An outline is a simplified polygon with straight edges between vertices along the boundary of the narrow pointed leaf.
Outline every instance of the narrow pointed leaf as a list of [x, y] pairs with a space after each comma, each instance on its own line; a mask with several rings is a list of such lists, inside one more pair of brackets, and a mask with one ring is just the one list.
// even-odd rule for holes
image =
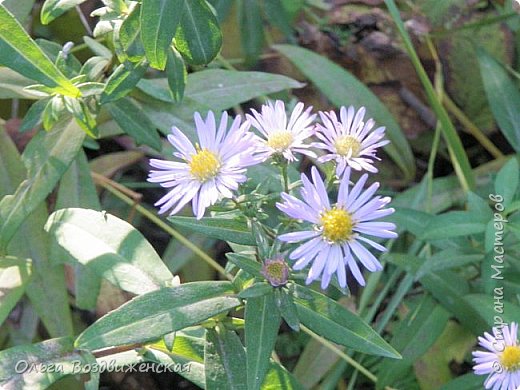
[[183, 59], [179, 52], [172, 46], [168, 51], [167, 58], [166, 68], [166, 72], [168, 83], [172, 97], [175, 102], [181, 102], [184, 95], [184, 92], [187, 81], [188, 76], [185, 64]]
[[247, 367], [247, 389], [254, 390], [260, 389], [269, 367], [271, 354], [274, 348], [280, 324], [280, 315], [275, 306], [274, 293], [256, 298], [248, 298], [245, 311], [245, 331], [246, 345]]
[[240, 221], [231, 219], [217, 218], [205, 218], [198, 220], [193, 217], [172, 216], [167, 218], [173, 225], [185, 228], [195, 232], [203, 234], [209, 237], [244, 245], [255, 245], [255, 241], [248, 226], [246, 221]]
[[150, 146], [157, 150], [161, 150], [161, 140], [153, 124], [147, 116], [142, 114], [140, 107], [128, 96], [117, 101], [110, 103], [105, 106], [116, 122], [125, 132], [133, 138], [138, 145], [143, 144]]
[[233, 331], [220, 327], [215, 329], [208, 329], [206, 335], [206, 340], [204, 356], [206, 385], [206, 389], [220, 389], [243, 390], [247, 390], [246, 353], [238, 335]]
[[144, 60], [135, 64], [126, 62], [118, 66], [108, 79], [102, 94], [101, 95], [100, 103], [105, 104], [120, 99], [130, 93], [145, 73], [148, 67], [148, 62]]
[[476, 50], [485, 91], [492, 111], [500, 129], [513, 148], [520, 153], [520, 112], [519, 108], [520, 96], [520, 91], [517, 84], [510, 77], [502, 65], [484, 50]]
[[51, 132], [46, 133], [42, 132], [32, 139], [22, 155], [22, 159], [27, 169], [27, 179], [21, 183], [14, 194], [4, 197], [0, 202], [0, 248], [4, 248], [10, 240], [22, 222], [34, 211], [53, 189], [56, 184], [76, 156], [86, 135], [73, 120], [68, 119], [60, 122]]
[[43, 5], [41, 11], [41, 16], [40, 14], [41, 21], [44, 25], [48, 24], [68, 10], [82, 3], [87, 0], [46, 0]]
[[331, 341], [364, 353], [393, 358], [400, 358], [399, 353], [393, 348], [377, 333], [358, 316], [346, 309], [336, 302], [322, 294], [305, 287], [295, 285], [297, 294], [303, 293], [305, 295], [312, 297], [312, 300], [297, 298], [295, 300], [300, 321], [317, 334]]
[[54, 87], [57, 92], [64, 95], [76, 97], [80, 95], [79, 89], [72, 84], [56, 67], [49, 59], [40, 48], [30, 37], [19, 23], [9, 11], [0, 3], [0, 51], [2, 54], [0, 57], [0, 64], [4, 65], [27, 77], [50, 87]]
[[79, 335], [76, 341], [76, 347], [90, 350], [113, 346], [136, 343], [141, 343], [158, 339], [168, 333], [174, 332], [199, 323], [211, 317], [229, 310], [241, 304], [240, 300], [234, 296], [232, 284], [228, 282], [194, 282], [171, 288], [164, 288], [137, 297], [101, 318]]

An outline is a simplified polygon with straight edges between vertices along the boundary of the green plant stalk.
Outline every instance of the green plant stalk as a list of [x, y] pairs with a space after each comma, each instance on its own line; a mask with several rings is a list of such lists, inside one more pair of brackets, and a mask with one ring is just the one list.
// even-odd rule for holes
[[135, 201], [113, 186], [105, 180], [96, 180], [98, 184], [118, 198], [134, 208], [138, 212], [176, 239], [182, 244], [192, 251], [224, 277], [232, 282], [233, 279], [225, 270], [222, 266], [209, 256], [180, 233], [167, 224], [154, 214], [145, 208], [145, 207], [135, 203]]
[[363, 374], [374, 383], [377, 383], [377, 377], [367, 369], [354, 360], [354, 359], [346, 354], [332, 343], [320, 336], [315, 333], [300, 323], [300, 328], [314, 339], [329, 349], [340, 357]]
[[385, 3], [395, 23], [403, 41], [406, 50], [415, 68], [421, 82], [424, 88], [430, 104], [442, 126], [443, 135], [448, 145], [448, 149], [452, 151], [452, 163], [462, 187], [466, 192], [475, 188], [476, 184], [475, 179], [469, 161], [459, 137], [446, 111], [442, 105], [420, 61], [402, 21], [394, 0], [385, 0]]
[[492, 142], [465, 114], [462, 110], [460, 110], [452, 100], [445, 94], [443, 96], [443, 103], [447, 110], [451, 112], [457, 119], [476, 140], [495, 158], [503, 158], [504, 155]]

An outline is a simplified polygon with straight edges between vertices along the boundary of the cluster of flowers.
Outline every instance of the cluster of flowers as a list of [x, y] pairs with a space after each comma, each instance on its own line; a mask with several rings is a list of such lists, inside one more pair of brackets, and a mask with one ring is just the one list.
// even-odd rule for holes
[[[157, 169], [151, 171], [148, 180], [171, 190], [156, 203], [162, 213], [176, 214], [191, 200], [194, 215], [198, 219], [202, 218], [206, 209], [222, 198], [232, 198], [234, 192], [246, 179], [246, 168], [274, 157], [287, 163], [297, 160], [294, 154], [303, 154], [321, 163], [332, 160], [336, 162], [336, 174], [340, 182], [336, 204], [332, 204], [328, 196], [326, 186], [316, 167], [312, 167], [310, 178], [302, 174], [301, 199], [284, 192], [277, 207], [288, 216], [312, 223], [312, 229], [284, 234], [277, 239], [289, 243], [305, 242], [291, 253], [289, 258], [295, 261], [293, 268], [300, 271], [312, 262], [307, 280], [308, 284], [321, 277], [321, 287], [326, 288], [335, 273], [340, 287], [346, 287], [346, 268], [348, 267], [359, 284], [364, 285], [365, 281], [357, 261], [370, 271], [382, 270], [382, 265], [362, 243], [382, 252], [387, 249], [366, 236], [385, 238], [396, 238], [394, 223], [373, 221], [395, 212], [392, 208], [384, 208], [390, 201], [389, 197], [373, 196], [379, 187], [377, 182], [364, 189], [368, 177], [366, 173], [351, 187], [351, 169], [378, 172], [373, 165], [378, 148], [388, 143], [384, 138], [385, 127], [373, 128], [375, 123], [371, 118], [364, 122], [365, 108], [356, 111], [353, 107], [341, 107], [339, 119], [335, 112], [320, 112], [321, 123], [315, 123], [316, 115], [311, 113], [311, 107], [304, 109], [303, 103], [297, 103], [288, 119], [284, 102], [278, 101], [263, 106], [260, 112], [253, 110], [244, 123], [238, 115], [228, 130], [228, 114], [223, 112], [218, 128], [213, 112], [209, 112], [205, 121], [197, 112], [194, 116], [198, 141], [194, 146], [183, 132], [174, 126], [168, 139], [176, 150], [174, 156], [183, 161], [150, 160], [150, 165]], [[315, 153], [322, 150], [320, 158]]]

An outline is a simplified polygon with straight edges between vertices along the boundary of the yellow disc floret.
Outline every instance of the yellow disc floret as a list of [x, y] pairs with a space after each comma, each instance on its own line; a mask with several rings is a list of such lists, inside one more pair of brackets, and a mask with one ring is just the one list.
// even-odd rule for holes
[[347, 136], [342, 136], [337, 139], [334, 144], [337, 154], [344, 156], [348, 155], [349, 151], [351, 151], [351, 157], [358, 157], [359, 153], [361, 150], [361, 143], [357, 139], [349, 135], [345, 135]]
[[192, 155], [189, 164], [191, 174], [196, 177], [199, 181], [204, 182], [211, 178], [215, 177], [218, 173], [221, 166], [221, 164], [217, 155], [206, 148], [202, 149], [197, 148], [197, 153]]
[[512, 372], [520, 370], [520, 346], [507, 346], [501, 354], [500, 357], [500, 363], [507, 371]]
[[279, 130], [272, 133], [268, 136], [267, 144], [272, 148], [278, 152], [281, 152], [285, 150], [290, 146], [293, 141], [293, 135], [291, 131], [285, 130]]
[[334, 243], [342, 242], [348, 240], [352, 234], [353, 223], [351, 215], [346, 210], [337, 208], [333, 208], [321, 214], [322, 235], [327, 240]]

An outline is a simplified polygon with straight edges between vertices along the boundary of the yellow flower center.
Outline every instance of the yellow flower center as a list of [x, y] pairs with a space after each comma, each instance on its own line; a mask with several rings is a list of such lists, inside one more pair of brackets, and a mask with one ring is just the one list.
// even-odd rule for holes
[[287, 130], [278, 130], [269, 135], [267, 143], [270, 147], [279, 152], [283, 151], [289, 147], [293, 141], [293, 136], [291, 132]]
[[205, 148], [201, 149], [197, 148], [197, 153], [192, 155], [189, 163], [190, 169], [191, 174], [196, 177], [199, 181], [204, 182], [209, 179], [215, 177], [219, 171], [221, 164], [216, 154]]
[[351, 136], [347, 135], [348, 136], [342, 136], [337, 139], [334, 144], [337, 154], [345, 156], [351, 151], [351, 157], [358, 157], [359, 153], [361, 150], [361, 143], [355, 138]]
[[507, 346], [501, 354], [500, 357], [500, 363], [506, 370], [510, 372], [520, 370], [520, 346]]
[[329, 241], [334, 243], [346, 241], [351, 237], [352, 233], [353, 223], [351, 215], [344, 209], [333, 208], [324, 212], [321, 217], [322, 233], [323, 237]]

